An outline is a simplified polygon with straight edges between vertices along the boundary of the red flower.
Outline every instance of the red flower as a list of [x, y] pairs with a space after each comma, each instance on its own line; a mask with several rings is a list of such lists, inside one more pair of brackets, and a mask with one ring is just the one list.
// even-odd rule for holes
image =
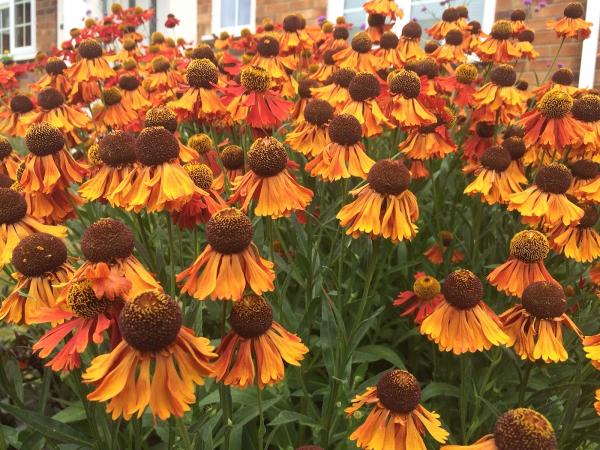
[[180, 20], [176, 18], [173, 14], [168, 14], [167, 17], [167, 19], [164, 24], [166, 28], [175, 28], [176, 26], [180, 24]]

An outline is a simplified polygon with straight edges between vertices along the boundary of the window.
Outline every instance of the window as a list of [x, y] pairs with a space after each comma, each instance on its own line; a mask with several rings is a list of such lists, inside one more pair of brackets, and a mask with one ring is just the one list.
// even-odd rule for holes
[[8, 53], [14, 60], [20, 60], [33, 58], [36, 52], [35, 39], [35, 2], [32, 0], [0, 0], [0, 49], [3, 55]]
[[[448, 6], [437, 0], [396, 0], [397, 5], [404, 11], [404, 16], [402, 20], [397, 20], [394, 30], [399, 35], [403, 25], [415, 18], [421, 25], [424, 30], [440, 19], [443, 11]], [[367, 21], [367, 16], [362, 7], [363, 0], [328, 0], [327, 14], [328, 20], [335, 22], [336, 17], [340, 16], [344, 16], [347, 22], [353, 23], [351, 35], [355, 34]], [[459, 4], [466, 4], [469, 9], [470, 20], [477, 20], [481, 23], [484, 30], [490, 30], [494, 20], [496, 0], [467, 0]], [[422, 41], [426, 41], [425, 33]]]
[[232, 34], [238, 34], [244, 28], [254, 29], [255, 23], [255, 18], [256, 0], [212, 0], [212, 32], [217, 34], [222, 31], [226, 31]]

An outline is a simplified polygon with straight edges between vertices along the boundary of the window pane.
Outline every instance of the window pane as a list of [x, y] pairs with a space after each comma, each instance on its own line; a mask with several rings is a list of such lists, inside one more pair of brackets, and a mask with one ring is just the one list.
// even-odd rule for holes
[[24, 28], [22, 27], [16, 27], [15, 30], [15, 47], [23, 47], [24, 37]]
[[24, 5], [22, 4], [17, 4], [19, 5], [15, 5], [15, 23], [16, 25], [24, 23], [24, 17], [23, 13], [24, 9]]
[[362, 10], [362, 6], [364, 2], [363, 0], [345, 0], [344, 3], [344, 9], [361, 8]]
[[28, 2], [24, 4], [24, 22], [26, 23], [30, 23], [31, 21], [31, 2]]
[[0, 28], [8, 28], [9, 26], [9, 8], [5, 8], [0, 10], [0, 17], [1, 15], [0, 24]]
[[236, 14], [235, 16], [236, 8], [236, 0], [221, 0], [221, 27], [225, 28], [226, 27], [236, 26]]
[[32, 41], [31, 34], [32, 27], [30, 26], [26, 26], [24, 29], [24, 46], [28, 46], [32, 45]]
[[349, 31], [352, 38], [356, 33], [360, 31], [361, 27], [366, 23], [367, 15], [363, 10], [352, 12], [343, 14], [347, 23], [351, 23], [352, 27]]
[[238, 10], [237, 25], [250, 25], [250, 14], [251, 0], [238, 0]]
[[4, 30], [0, 33], [1, 37], [1, 48], [2, 52], [6, 51], [10, 51], [10, 34], [9, 30]]

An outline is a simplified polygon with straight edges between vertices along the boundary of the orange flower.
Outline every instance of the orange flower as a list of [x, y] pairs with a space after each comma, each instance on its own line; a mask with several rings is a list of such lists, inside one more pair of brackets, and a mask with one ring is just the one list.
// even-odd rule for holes
[[352, 406], [345, 409], [346, 414], [352, 416], [365, 405], [373, 406], [366, 419], [350, 436], [350, 441], [356, 441], [356, 445], [361, 448], [371, 450], [404, 449], [422, 449], [426, 447], [422, 437], [427, 433], [436, 441], [440, 443], [446, 442], [449, 434], [442, 426], [438, 413], [429, 411], [420, 404], [421, 392], [418, 380], [410, 373], [404, 370], [394, 369], [383, 374], [375, 387], [368, 387], [364, 393], [356, 396], [352, 401]]
[[516, 44], [516, 48], [519, 53], [521, 58], [526, 58], [531, 61], [535, 59], [539, 56], [539, 52], [535, 50], [532, 44], [535, 38], [535, 34], [532, 30], [528, 29], [524, 29], [518, 33], [518, 43]]
[[523, 292], [531, 283], [542, 281], [557, 283], [547, 270], [543, 261], [546, 257], [549, 251], [548, 238], [538, 231], [532, 230], [525, 230], [515, 234], [511, 240], [510, 245], [510, 256], [507, 262], [497, 267], [488, 275], [487, 280], [500, 291], [504, 292], [508, 295], [513, 295], [519, 297], [523, 296]]
[[213, 181], [213, 188], [219, 192], [226, 188], [227, 190], [231, 186], [237, 177], [243, 175], [245, 162], [244, 159], [244, 151], [238, 145], [228, 144], [223, 147], [220, 154], [221, 162], [223, 166], [223, 170], [219, 174]]
[[177, 115], [180, 120], [206, 120], [214, 118], [223, 118], [226, 114], [226, 110], [217, 93], [218, 74], [218, 70], [214, 64], [207, 59], [192, 59], [186, 70], [186, 76], [189, 87], [180, 98], [170, 103], [169, 105]]
[[30, 124], [43, 122], [47, 122], [61, 130], [65, 137], [66, 142], [70, 147], [78, 145], [84, 141], [81, 133], [87, 131], [91, 124], [89, 116], [76, 108], [65, 103], [65, 98], [60, 92], [53, 88], [48, 87], [38, 93], [37, 100], [41, 110], [30, 116], [28, 120]]
[[[330, 79], [335, 71], [337, 70], [333, 56], [338, 50], [337, 46], [332, 48], [324, 51], [322, 56], [322, 60], [317, 70], [309, 75], [310, 78], [319, 82], [323, 83]], [[343, 28], [347, 32], [347, 28]]]
[[462, 144], [463, 152], [462, 158], [467, 160], [470, 165], [468, 169], [463, 169], [464, 172], [468, 173], [472, 172], [475, 167], [473, 165], [478, 163], [479, 159], [488, 148], [496, 146], [497, 142], [496, 135], [496, 128], [494, 123], [491, 123], [482, 121], [478, 121], [470, 125], [470, 133], [475, 130], [475, 133], [470, 135]]
[[400, 315], [401, 317], [413, 315], [415, 324], [420, 325], [425, 318], [430, 315], [443, 300], [441, 293], [441, 285], [437, 279], [422, 272], [415, 273], [415, 281], [413, 285], [412, 291], [402, 291], [393, 302], [393, 306], [400, 307], [404, 310]]
[[[424, 252], [424, 256], [432, 263], [438, 265], [443, 263], [445, 259], [445, 254], [454, 239], [454, 237], [452, 233], [448, 231], [440, 231], [439, 236], [439, 240], [441, 241], [441, 245], [435, 242], [429, 249]], [[457, 249], [452, 250], [451, 262], [455, 264], [464, 260], [464, 253]]]
[[498, 63], [510, 63], [521, 57], [521, 53], [516, 45], [511, 42], [511, 38], [513, 34], [513, 27], [510, 21], [504, 20], [498, 20], [493, 26], [489, 36], [476, 47], [475, 52], [483, 61], [492, 61]]
[[523, 292], [522, 303], [511, 308], [500, 316], [504, 331], [509, 337], [507, 345], [513, 347], [516, 353], [523, 359], [528, 359], [532, 361], [542, 360], [546, 363], [553, 363], [562, 362], [568, 360], [568, 354], [562, 343], [563, 332], [561, 328], [565, 325], [582, 338], [582, 333], [566, 314], [567, 304], [564, 292], [561, 286], [555, 282], [543, 281], [538, 281], [528, 285]]
[[108, 218], [101, 218], [88, 227], [83, 234], [80, 242], [81, 250], [86, 260], [84, 264], [76, 270], [71, 279], [64, 285], [58, 301], [63, 301], [71, 284], [81, 281], [89, 281], [97, 297], [112, 300], [119, 298], [128, 300], [147, 290], [160, 290], [160, 285], [133, 254], [134, 244], [133, 232], [122, 222]]
[[179, 145], [177, 139], [165, 128], [158, 126], [151, 126], [143, 129], [136, 141], [136, 156], [140, 164], [130, 171], [120, 184], [116, 187], [108, 197], [109, 202], [130, 211], [138, 212], [145, 208], [149, 212], [180, 210], [196, 193], [206, 197], [208, 194], [196, 187], [188, 174], [177, 161], [179, 154]]
[[251, 201], [255, 201], [255, 208], [254, 213], [258, 216], [269, 216], [274, 219], [290, 215], [294, 210], [304, 210], [312, 200], [313, 194], [311, 190], [300, 186], [287, 169], [288, 157], [283, 145], [273, 137], [258, 138], [252, 145], [247, 155], [249, 170], [246, 174], [234, 181], [233, 186], [234, 192], [229, 201], [230, 205], [242, 201], [241, 210], [247, 212]]
[[11, 260], [14, 249], [22, 239], [35, 233], [47, 233], [60, 238], [65, 237], [67, 233], [67, 228], [63, 226], [44, 225], [34, 218], [27, 214], [27, 202], [22, 194], [9, 188], [0, 188], [0, 269]]
[[386, 69], [390, 67], [398, 68], [404, 65], [403, 61], [399, 58], [399, 53], [397, 49], [399, 39], [393, 31], [385, 31], [377, 41], [371, 36], [374, 42], [379, 42], [380, 46], [374, 53], [379, 60], [381, 70], [382, 69]]
[[309, 50], [313, 44], [312, 39], [305, 29], [306, 25], [306, 21], [301, 14], [290, 14], [285, 16], [282, 23], [282, 31], [279, 43], [283, 55], [293, 55], [297, 58], [303, 50]]
[[46, 365], [55, 371], [70, 371], [81, 366], [80, 354], [84, 352], [90, 343], [99, 344], [104, 341], [104, 331], [112, 327], [111, 334], [115, 333], [116, 324], [114, 318], [121, 305], [96, 296], [89, 281], [83, 280], [70, 285], [66, 299], [66, 309], [59, 307], [42, 309], [36, 317], [36, 322], [46, 322], [61, 323], [48, 330], [33, 346], [33, 351], [39, 353], [39, 357], [44, 358], [48, 357], [65, 338], [70, 335], [62, 347], [57, 353]]
[[180, 85], [185, 83], [183, 76], [179, 71], [173, 68], [169, 59], [161, 55], [156, 57], [150, 62], [151, 70], [147, 77], [150, 88], [155, 89], [159, 92], [166, 94], [167, 98], [174, 98], [175, 96], [173, 90]]
[[462, 47], [463, 35], [461, 31], [457, 29], [451, 29], [446, 34], [444, 38], [445, 42], [430, 54], [439, 64], [452, 63], [464, 63], [467, 59]]
[[360, 122], [354, 116], [347, 114], [335, 115], [329, 125], [328, 131], [330, 142], [323, 151], [305, 165], [305, 169], [313, 176], [320, 176], [325, 181], [333, 181], [354, 176], [365, 179], [374, 162], [365, 152], [362, 142], [362, 128]]
[[340, 68], [350, 68], [359, 72], [366, 72], [375, 73], [380, 65], [379, 58], [372, 53], [371, 50], [373, 43], [370, 36], [365, 32], [358, 32], [352, 39], [351, 46], [340, 50], [333, 55], [333, 58], [337, 63]]
[[9, 111], [5, 111], [0, 118], [0, 132], [10, 136], [23, 136], [25, 133], [28, 125], [31, 121], [32, 117], [35, 113], [34, 109], [35, 107], [31, 99], [27, 95], [16, 94], [11, 98], [9, 106]]
[[242, 298], [246, 287], [258, 295], [274, 289], [273, 282], [275, 278], [272, 262], [262, 259], [255, 244], [252, 242], [253, 232], [252, 224], [245, 214], [234, 208], [228, 208], [215, 213], [206, 224], [206, 237], [208, 244], [192, 265], [177, 275], [177, 282], [184, 281], [181, 288], [181, 293], [188, 293], [199, 300], [205, 300], [208, 296], [212, 300], [222, 299], [238, 301]]
[[413, 240], [419, 228], [415, 224], [419, 216], [419, 209], [416, 197], [408, 188], [411, 178], [408, 169], [399, 160], [384, 159], [375, 163], [368, 172], [367, 184], [350, 192], [356, 199], [343, 207], [337, 215], [342, 227], [348, 227], [345, 233], [357, 239], [362, 232], [374, 237], [382, 237], [397, 242], [403, 240]]
[[90, 178], [79, 187], [78, 191], [86, 200], [93, 201], [100, 199], [108, 199], [112, 194], [114, 190], [129, 174], [133, 169], [133, 165], [136, 159], [135, 150], [135, 139], [134, 135], [123, 131], [113, 131], [100, 140], [98, 147], [98, 157], [101, 164], [98, 170], [96, 170]]
[[297, 125], [304, 121], [304, 111], [307, 104], [313, 97], [312, 88], [319, 86], [318, 82], [310, 78], [303, 78], [298, 81], [292, 78], [292, 85], [294, 90], [293, 97], [297, 94], [297, 98], [293, 108], [290, 114], [290, 119]]
[[536, 175], [534, 185], [520, 192], [511, 195], [509, 199], [508, 211], [516, 210], [525, 217], [540, 218], [546, 224], [551, 225], [559, 222], [568, 225], [579, 220], [584, 215], [584, 211], [568, 199], [565, 194], [571, 184], [572, 176], [568, 168], [562, 164], [555, 163], [541, 167]]
[[351, 82], [348, 89], [350, 95], [350, 99], [342, 109], [342, 114], [348, 114], [356, 117], [362, 126], [363, 136], [369, 137], [383, 133], [383, 129], [382, 125], [392, 127], [386, 116], [382, 111], [376, 100], [380, 93], [380, 83], [377, 77], [371, 73], [365, 72], [358, 72]]
[[399, 149], [408, 158], [415, 160], [441, 159], [456, 150], [456, 146], [453, 141], [448, 130], [442, 121], [430, 125], [424, 126], [409, 132], [407, 138], [399, 144]]
[[437, 123], [437, 117], [424, 106], [418, 98], [421, 91], [421, 82], [417, 74], [412, 71], [402, 69], [391, 74], [388, 80], [389, 89], [391, 97], [391, 109], [390, 114], [401, 127], [421, 127]]
[[486, 33], [481, 30], [481, 25], [479, 21], [473, 20], [468, 23], [468, 26], [470, 29], [463, 30], [464, 39], [463, 40], [463, 51], [468, 54], [475, 52], [483, 40], [489, 37]]
[[289, 97], [293, 97], [295, 93], [292, 85], [292, 81], [289, 74], [295, 71], [297, 67], [297, 62], [290, 56], [280, 56], [280, 44], [275, 37], [270, 35], [266, 35], [258, 38], [256, 42], [256, 53], [249, 62], [248, 65], [259, 67], [265, 70], [271, 77], [273, 85], [280, 91], [282, 96]]
[[7, 138], [3, 136], [0, 136], [0, 174], [4, 174], [8, 176], [11, 180], [15, 180], [17, 176], [18, 169], [21, 164], [21, 159], [19, 155], [14, 151], [11, 144]]
[[582, 341], [583, 349], [586, 353], [586, 357], [591, 360], [592, 364], [596, 369], [600, 370], [600, 334], [596, 334], [598, 335], [584, 337]]
[[443, 11], [441, 20], [433, 24], [431, 28], [426, 29], [427, 33], [435, 40], [442, 40], [446, 35], [449, 31], [454, 29], [461, 30], [460, 14], [457, 8], [449, 7]]
[[523, 191], [521, 185], [527, 185], [527, 180], [524, 175], [516, 171], [512, 171], [508, 170], [512, 162], [511, 156], [508, 150], [500, 146], [492, 146], [485, 150], [479, 159], [479, 163], [475, 172], [477, 177], [464, 189], [464, 193], [468, 195], [475, 195], [480, 194], [482, 200], [491, 205], [508, 203], [510, 196], [515, 193]]
[[33, 233], [20, 241], [13, 251], [12, 262], [17, 271], [11, 276], [18, 282], [11, 292], [3, 301], [0, 310], [0, 319], [5, 319], [8, 323], [23, 324], [32, 324], [43, 308], [56, 308], [56, 301], [60, 289], [54, 285], [66, 282], [72, 275], [74, 270], [67, 261], [67, 250], [65, 244], [55, 236], [45, 233]]
[[90, 103], [99, 98], [101, 94], [98, 81], [107, 79], [116, 75], [115, 71], [111, 68], [107, 59], [103, 54], [103, 50], [101, 44], [97, 41], [93, 39], [84, 39], [79, 44], [78, 49], [79, 59], [70, 67], [64, 72], [68, 79], [73, 80], [73, 87], [70, 95], [70, 99], [86, 103]]
[[519, 90], [514, 86], [516, 79], [516, 73], [513, 67], [507, 64], [502, 64], [492, 69], [490, 76], [490, 81], [482, 86], [473, 95], [475, 106], [479, 109], [475, 111], [474, 117], [479, 121], [483, 121], [494, 123], [498, 120], [501, 124], [507, 124], [511, 122], [522, 114], [527, 97], [526, 93]]
[[36, 192], [25, 192], [21, 184], [22, 170], [26, 166], [22, 163], [17, 174], [17, 180], [9, 187], [23, 195], [27, 203], [27, 214], [45, 224], [54, 225], [63, 223], [67, 219], [77, 217], [76, 208], [84, 204], [84, 200], [67, 188], [54, 190], [50, 193]]
[[148, 100], [146, 98], [147, 93], [145, 93], [138, 78], [133, 75], [123, 75], [119, 77], [118, 84], [122, 94], [124, 102], [131, 106], [134, 111], [144, 111], [151, 107], [152, 103]]
[[415, 21], [411, 21], [402, 27], [401, 35], [397, 47], [397, 56], [400, 62], [404, 64], [411, 60], [423, 57], [425, 54], [420, 44], [420, 40], [422, 33], [422, 27]]
[[218, 357], [213, 366], [216, 380], [235, 387], [244, 388], [255, 384], [255, 377], [259, 388], [278, 383], [284, 379], [284, 361], [295, 366], [299, 366], [308, 350], [298, 336], [289, 332], [281, 325], [273, 320], [273, 313], [272, 308], [262, 297], [253, 294], [244, 296], [241, 300], [233, 304], [229, 320], [232, 329], [222, 340], [216, 352]]
[[330, 78], [330, 83], [320, 87], [312, 88], [311, 92], [314, 98], [323, 100], [328, 102], [336, 109], [340, 108], [347, 104], [350, 100], [350, 95], [348, 89], [351, 81], [356, 75], [356, 71], [350, 68], [340, 68], [333, 73]]
[[35, 87], [41, 90], [47, 87], [52, 87], [61, 93], [65, 97], [67, 98], [72, 89], [72, 82], [66, 74], [67, 66], [62, 59], [55, 57], [50, 57], [47, 61], [45, 67], [46, 74], [43, 76], [36, 82]]
[[536, 100], [538, 101], [549, 91], [554, 89], [563, 91], [573, 97], [578, 93], [579, 89], [577, 86], [573, 86], [575, 79], [575, 74], [569, 67], [561, 67], [555, 71], [549, 81], [533, 89], [532, 93], [534, 94]]
[[535, 448], [550, 450], [559, 448], [555, 435], [553, 427], [546, 417], [532, 409], [526, 408], [517, 408], [503, 413], [496, 421], [493, 434], [486, 435], [473, 444], [464, 446], [460, 445], [450, 445], [442, 446], [440, 450], [485, 450], [518, 449], [525, 441]]
[[568, 226], [559, 223], [549, 230], [549, 239], [553, 248], [567, 257], [579, 262], [591, 262], [600, 256], [600, 235], [594, 228], [598, 220], [598, 211], [594, 205], [587, 205], [583, 206], [584, 214], [579, 221]]
[[583, 94], [574, 100], [571, 112], [574, 119], [584, 124], [586, 132], [583, 136], [578, 135], [577, 140], [573, 145], [570, 155], [573, 160], [579, 157], [590, 159], [597, 163], [600, 162], [600, 95], [591, 94]]
[[578, 2], [571, 2], [564, 8], [564, 17], [558, 20], [551, 20], [547, 22], [547, 28], [555, 30], [557, 37], [566, 38], [571, 38], [579, 40], [583, 40], [590, 37], [592, 23], [581, 19], [584, 15], [584, 7], [582, 3]]
[[547, 146], [545, 147], [556, 148], [560, 151], [564, 150], [567, 146], [577, 142], [580, 136], [584, 136], [587, 132], [586, 127], [580, 122], [574, 119], [570, 113], [573, 105], [573, 100], [570, 95], [563, 91], [555, 89], [552, 89], [544, 95], [534, 110], [526, 112], [518, 122], [525, 130], [524, 141], [528, 147]]
[[464, 353], [488, 350], [493, 346], [504, 345], [508, 340], [508, 336], [500, 329], [501, 323], [497, 316], [483, 301], [483, 287], [481, 282], [471, 271], [464, 269], [458, 269], [450, 274], [443, 283], [442, 288], [444, 299], [428, 317], [424, 319], [419, 330], [421, 334], [425, 335], [432, 341], [436, 343], [441, 351], [453, 352], [456, 356]]
[[[95, 389], [87, 396], [88, 400], [103, 402], [108, 401], [107, 410], [115, 420], [121, 416], [128, 420], [135, 414], [140, 419], [148, 405], [154, 417], [165, 420], [172, 416], [181, 417], [196, 402], [195, 387], [204, 383], [204, 378], [214, 374], [209, 360], [216, 356], [208, 339], [195, 336], [192, 330], [182, 326], [182, 316], [180, 306], [170, 297], [165, 294], [156, 292], [145, 292], [125, 304], [118, 318], [119, 329], [123, 339], [111, 352], [95, 357], [83, 375], [84, 383], [95, 383]], [[153, 325], [153, 333], [148, 335], [148, 323]]]
[[333, 116], [334, 109], [327, 101], [318, 99], [310, 99], [304, 110], [304, 120], [300, 121], [293, 130], [286, 134], [285, 141], [291, 148], [308, 157], [314, 157], [321, 153], [326, 146], [330, 141], [328, 133], [328, 126]]
[[403, 11], [398, 7], [395, 0], [369, 0], [363, 3], [363, 8], [367, 14], [379, 14], [385, 16], [389, 16], [393, 20], [396, 18], [402, 19], [404, 15]]

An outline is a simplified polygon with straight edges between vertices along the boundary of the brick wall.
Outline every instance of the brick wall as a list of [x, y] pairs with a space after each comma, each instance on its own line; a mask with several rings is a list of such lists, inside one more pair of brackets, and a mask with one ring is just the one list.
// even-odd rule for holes
[[36, 41], [38, 50], [45, 51], [56, 45], [57, 39], [57, 0], [36, 0]]
[[[527, 25], [535, 31], [534, 47], [541, 55], [533, 62], [518, 63], [517, 72], [523, 72], [523, 78], [535, 86], [536, 82], [535, 73], [540, 79], [543, 79], [558, 49], [560, 42], [554, 31], [546, 29], [546, 21], [563, 17], [563, 10], [570, 0], [548, 0], [548, 5], [537, 12], [532, 11], [531, 16], [526, 19]], [[572, 69], [575, 74], [576, 80], [578, 80], [582, 48], [582, 43], [571, 39], [565, 42], [560, 52], [557, 62]], [[523, 0], [497, 0], [496, 19], [509, 19], [511, 11], [516, 8], [523, 8]], [[600, 85], [600, 75], [595, 78], [596, 86]], [[597, 74], [600, 74], [600, 65], [599, 63]]]
[[199, 41], [202, 36], [207, 34], [211, 34], [212, 6], [212, 0], [198, 0], [198, 5], [197, 12], [198, 16], [197, 25], [197, 37]]

